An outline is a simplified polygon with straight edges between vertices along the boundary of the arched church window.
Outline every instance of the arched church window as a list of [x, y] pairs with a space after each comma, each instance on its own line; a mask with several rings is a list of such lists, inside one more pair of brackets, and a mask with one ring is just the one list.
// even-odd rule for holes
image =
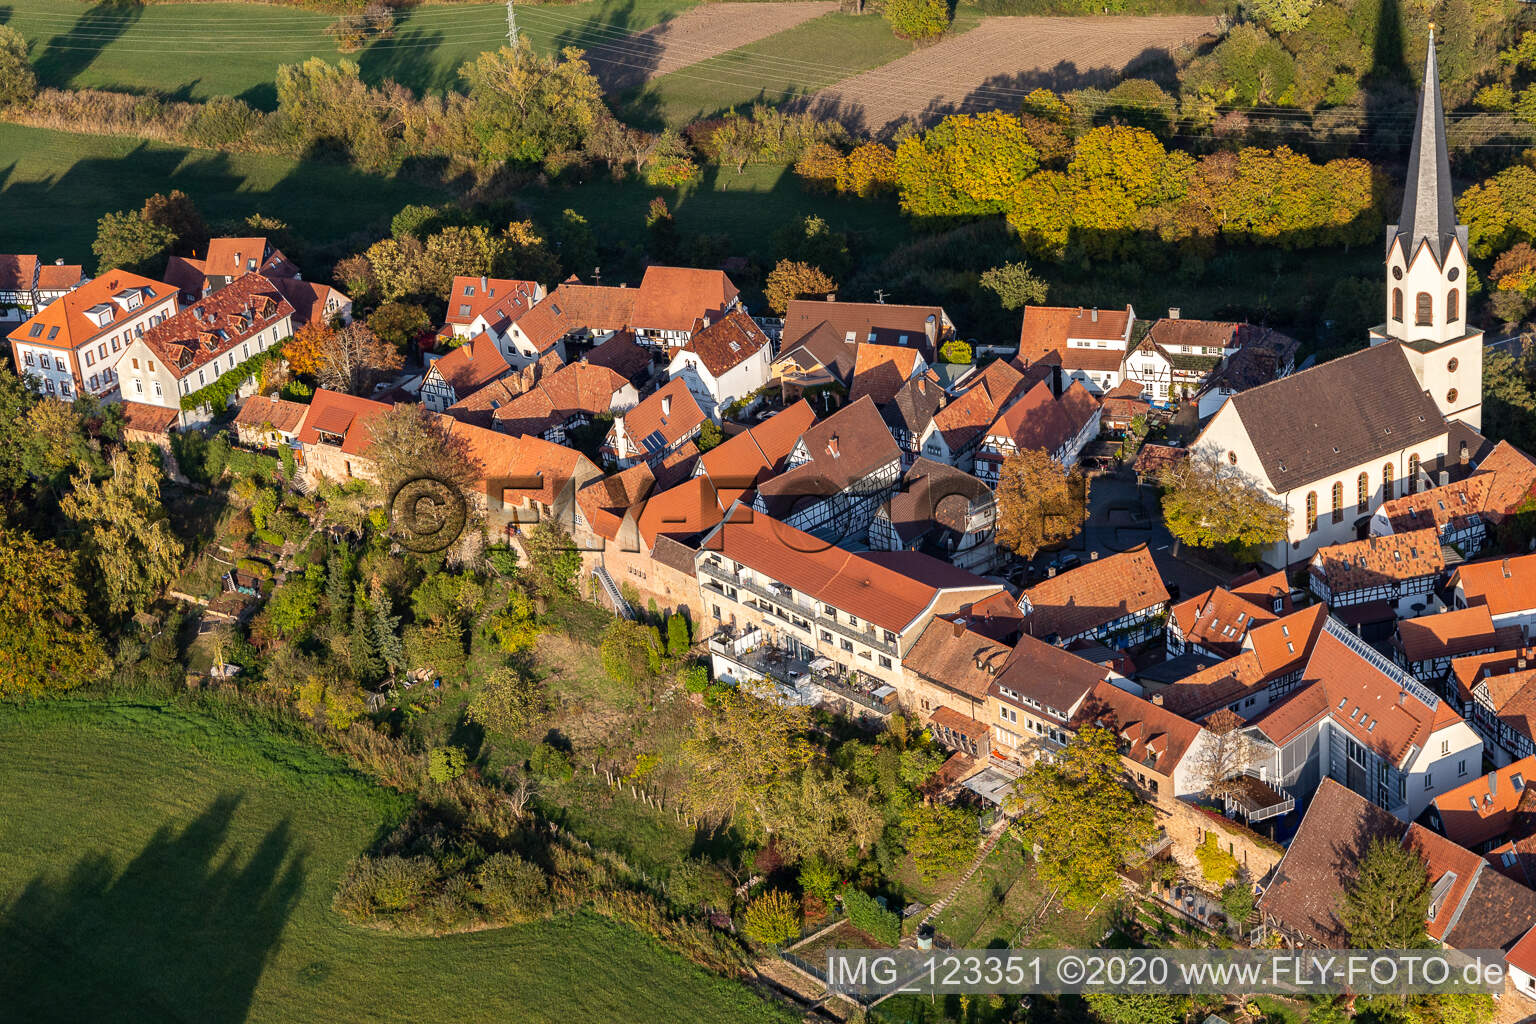
[[1393, 500], [1395, 495], [1393, 465], [1388, 463], [1383, 466], [1382, 476], [1383, 480], [1383, 496], [1385, 501]]
[[1401, 288], [1394, 288], [1392, 295], [1392, 319], [1396, 322], [1403, 322], [1403, 294]]
[[1416, 326], [1429, 326], [1433, 324], [1432, 303], [1432, 296], [1427, 292], [1419, 292], [1416, 297]]
[[1455, 289], [1451, 289], [1448, 294], [1447, 301], [1447, 318], [1448, 322], [1454, 322], [1459, 320], [1459, 290]]
[[1409, 456], [1407, 471], [1407, 478], [1405, 482], [1405, 493], [1412, 494], [1417, 492], [1419, 470], [1420, 464], [1419, 456], [1414, 454]]
[[1368, 512], [1370, 492], [1368, 472], [1361, 472], [1357, 479], [1357, 512], [1362, 514]]
[[1335, 524], [1342, 522], [1344, 515], [1344, 487], [1342, 481], [1333, 483], [1331, 491], [1331, 521]]
[[1305, 520], [1308, 533], [1315, 531], [1318, 524], [1317, 506], [1318, 502], [1317, 493], [1313, 491], [1307, 493], [1305, 508]]

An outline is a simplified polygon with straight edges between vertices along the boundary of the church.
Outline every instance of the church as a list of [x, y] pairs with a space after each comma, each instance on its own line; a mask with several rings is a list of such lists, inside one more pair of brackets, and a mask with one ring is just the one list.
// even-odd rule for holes
[[1444, 482], [1475, 456], [1481, 445], [1482, 333], [1466, 323], [1467, 228], [1456, 221], [1434, 40], [1431, 32], [1400, 217], [1385, 230], [1385, 322], [1371, 330], [1367, 348], [1230, 397], [1214, 415], [1191, 446], [1237, 467], [1259, 483], [1289, 513], [1288, 537], [1261, 554], [1277, 567], [1309, 558], [1320, 547], [1355, 539], [1383, 501]]

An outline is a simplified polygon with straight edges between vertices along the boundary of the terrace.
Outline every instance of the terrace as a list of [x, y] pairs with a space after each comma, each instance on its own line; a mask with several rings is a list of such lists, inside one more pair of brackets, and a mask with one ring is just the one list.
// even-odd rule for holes
[[756, 626], [740, 630], [723, 625], [707, 642], [716, 679], [745, 683], [767, 682], [779, 688], [781, 698], [791, 703], [804, 704], [845, 701], [850, 707], [844, 709], [855, 715], [867, 712], [884, 717], [896, 709], [895, 688], [856, 670], [845, 674], [829, 659], [822, 657], [807, 658], [796, 652], [776, 645]]

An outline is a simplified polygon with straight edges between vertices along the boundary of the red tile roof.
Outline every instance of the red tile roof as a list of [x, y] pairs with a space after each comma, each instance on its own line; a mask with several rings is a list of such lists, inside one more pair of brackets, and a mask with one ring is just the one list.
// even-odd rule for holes
[[1486, 500], [1488, 510], [1495, 522], [1518, 508], [1536, 491], [1536, 462], [1506, 441], [1500, 441], [1477, 467], [1477, 474], [1490, 477], [1491, 485]]
[[1032, 636], [1069, 638], [1125, 616], [1166, 605], [1169, 596], [1147, 546], [1143, 544], [1130, 550], [1091, 561], [1027, 589], [1021, 599], [1020, 608], [1026, 610], [1025, 629]]
[[715, 489], [707, 478], [696, 476], [670, 488], [654, 492], [637, 511], [636, 522], [640, 535], [648, 545], [654, 546], [659, 536], [686, 537], [711, 529], [721, 522], [725, 510]]
[[[288, 319], [290, 326], [293, 308], [270, 281], [260, 273], [248, 273], [145, 332], [141, 341], [161, 358], [168, 370], [178, 379], [184, 378], [221, 355], [229, 353], [242, 343]], [[290, 331], [279, 329], [279, 341]]]
[[327, 320], [334, 313], [326, 307], [333, 296], [343, 305], [351, 300], [332, 286], [291, 277], [267, 275], [273, 283], [294, 308], [294, 321], [296, 326]]
[[1074, 729], [1092, 723], [1115, 733], [1120, 740], [1122, 757], [1169, 778], [1202, 732], [1200, 726], [1167, 709], [1128, 692], [1106, 681], [1097, 684], [1072, 719]]
[[1438, 533], [1434, 528], [1427, 528], [1404, 533], [1379, 536], [1320, 548], [1313, 557], [1309, 569], [1311, 574], [1324, 580], [1333, 596], [1357, 590], [1428, 576], [1436, 576], [1444, 570], [1445, 562]]
[[1458, 912], [1484, 866], [1480, 856], [1415, 823], [1410, 825], [1402, 843], [1419, 853], [1426, 865], [1433, 898], [1426, 916], [1426, 929], [1433, 940], [1444, 941], [1457, 923]]
[[1293, 610], [1290, 584], [1285, 570], [1278, 570], [1264, 577], [1256, 569], [1243, 573], [1229, 582], [1228, 588], [1231, 592], [1259, 606], [1274, 610], [1274, 600], [1281, 601], [1279, 612], [1288, 613]]
[[244, 400], [235, 419], [236, 425], [259, 427], [269, 425], [274, 430], [284, 433], [292, 433], [299, 428], [309, 407], [305, 404], [258, 395], [252, 395]]
[[738, 294], [738, 289], [723, 271], [661, 266], [650, 266], [645, 271], [633, 309], [633, 327], [650, 330], [691, 331], [699, 317], [707, 315], [719, 319]]
[[855, 367], [848, 397], [853, 401], [867, 394], [879, 406], [891, 401], [906, 381], [916, 374], [920, 365], [921, 355], [917, 350], [898, 346], [859, 343], [856, 350]]
[[320, 442], [320, 431], [344, 437], [341, 450], [347, 454], [366, 455], [372, 444], [372, 437], [366, 428], [367, 421], [393, 407], [387, 404], [322, 388], [317, 389], [310, 402], [297, 438], [302, 444], [311, 445]]
[[62, 291], [72, 289], [81, 283], [85, 278], [84, 268], [80, 265], [57, 263], [41, 265], [38, 272], [37, 286], [40, 291]]
[[519, 328], [542, 351], [546, 351], [567, 335], [580, 330], [602, 333], [625, 331], [634, 326], [633, 314], [638, 294], [636, 289], [585, 284], [572, 280], [559, 285], [518, 321]]
[[1484, 512], [1493, 476], [1489, 475], [1472, 475], [1467, 479], [1396, 498], [1381, 505], [1377, 512], [1390, 523], [1395, 534], [1421, 529], [1450, 527], [1453, 531], [1473, 527], [1473, 517], [1479, 517]]
[[1536, 789], [1526, 796], [1532, 782], [1536, 782], [1536, 756], [1529, 756], [1448, 791], [1435, 799], [1434, 803], [1443, 831], [1453, 841], [1465, 847], [1479, 846], [1505, 835], [1511, 827], [1516, 812], [1524, 801], [1529, 811], [1536, 802]]
[[689, 436], [699, 428], [706, 417], [689, 391], [684, 378], [677, 378], [670, 381], [620, 417], [632, 448], [643, 455], [650, 455], [650, 450], [644, 443], [646, 438], [654, 434], [658, 437], [661, 446], [670, 446]]
[[1519, 646], [1523, 639], [1519, 626], [1496, 629], [1486, 606], [1477, 605], [1464, 609], [1400, 620], [1397, 624], [1398, 644], [1409, 663], [1457, 657], [1488, 648], [1507, 649]]
[[206, 255], [202, 261], [206, 276], [237, 278], [249, 272], [275, 272], [281, 274], [292, 273], [292, 266], [279, 250], [270, 248], [266, 237], [247, 237], [243, 238], [222, 237], [210, 239]]
[[1513, 613], [1536, 608], [1536, 553], [1520, 556], [1463, 563], [1451, 574], [1450, 585], [1454, 588], [1461, 585], [1467, 604], [1485, 604], [1493, 616]]
[[472, 339], [456, 347], [432, 364], [431, 370], [436, 372], [454, 391], [457, 396], [464, 397], [508, 372], [511, 368], [501, 353], [494, 338], [487, 332], [481, 332]]
[[747, 313], [738, 309], [711, 323], [693, 335], [690, 341], [681, 351], [696, 354], [712, 376], [718, 378], [769, 345], [769, 339]]
[[22, 255], [0, 254], [0, 291], [31, 291], [38, 276], [39, 258], [35, 255]]
[[1011, 652], [1007, 646], [966, 628], [963, 620], [953, 622], [941, 617], [934, 617], [902, 659], [903, 669], [912, 672], [931, 682], [969, 696], [973, 701], [984, 701], [997, 674]]
[[[1000, 416], [987, 432], [987, 438], [996, 438], [1000, 446], [1010, 442], [1021, 451], [1041, 451], [1052, 455], [1080, 432], [1100, 407], [1100, 403], [1080, 382], [1074, 381], [1058, 400], [1046, 381], [1037, 384]], [[984, 455], [994, 460], [1001, 461], [1001, 456]]]
[[1020, 636], [1002, 669], [992, 692], [1002, 700], [1017, 703], [1006, 691], [1032, 698], [1044, 706], [1038, 711], [1065, 724], [1080, 704], [1108, 675], [1105, 667], [1064, 649], [1026, 635]]
[[499, 332], [504, 332], [506, 325], [517, 321], [533, 307], [539, 285], [533, 281], [464, 276], [454, 277], [448, 296], [446, 323], [469, 328], [480, 316]]
[[1536, 648], [1524, 647], [1515, 647], [1509, 649], [1455, 658], [1451, 664], [1449, 677], [1457, 687], [1459, 700], [1465, 702], [1472, 699], [1472, 692], [1480, 681], [1493, 675], [1517, 671], [1525, 671], [1527, 667], [1536, 666]]
[[123, 424], [124, 431], [158, 435], [167, 434], [179, 418], [180, 409], [130, 401], [121, 402], [125, 416]]
[[538, 435], [578, 417], [593, 418], [612, 411], [616, 394], [628, 386], [627, 380], [609, 368], [579, 362], [566, 365], [540, 378], [531, 388], [494, 409], [492, 417], [495, 428], [506, 433]]
[[[176, 293], [171, 285], [121, 270], [111, 270], [50, 304], [10, 333], [9, 337], [14, 341], [72, 349], [120, 328], [123, 321], [139, 315], [145, 307]], [[136, 289], [143, 290], [142, 306], [129, 312], [113, 300], [114, 296]], [[111, 318], [104, 327], [99, 327], [85, 312], [98, 306], [110, 307]]]
[[[1068, 339], [1122, 341], [1126, 338], [1131, 314], [1130, 306], [1122, 310], [1035, 306], [1026, 306], [1022, 320], [1018, 358], [1032, 364], [1054, 352], [1063, 358], [1067, 357]], [[1079, 361], [1097, 350], [1075, 349], [1071, 353], [1072, 360]], [[1116, 355], [1115, 369], [1125, 354], [1123, 348], [1101, 350], [1100, 354], [1112, 353]]]
[[[867, 557], [833, 547], [815, 537], [759, 513], [742, 514], [720, 524], [706, 542], [705, 547], [814, 599], [829, 604], [888, 631], [902, 633], [916, 623], [941, 590], [906, 576]], [[971, 577], [978, 595], [999, 588], [978, 577]]]
[[578, 507], [593, 532], [611, 541], [617, 538], [624, 517], [629, 510], [638, 508], [650, 493], [654, 484], [654, 477], [649, 466], [642, 462], [625, 470], [596, 479], [581, 489], [576, 496]]
[[1374, 750], [1391, 763], [1399, 765], [1411, 749], [1425, 750], [1433, 733], [1464, 720], [1447, 704], [1384, 658], [1360, 644], [1341, 624], [1329, 619], [1302, 673], [1308, 684], [1252, 721], [1271, 740], [1280, 746], [1325, 715], [1362, 745]]
[[[846, 344], [872, 343], [918, 349], [930, 362], [936, 357], [936, 346], [929, 341], [930, 320], [936, 341], [942, 343], [952, 330], [942, 307], [879, 303], [839, 302], [815, 299], [800, 299], [789, 302], [786, 312], [781, 351], [788, 353], [810, 340], [813, 333], [820, 334], [822, 342], [835, 338]], [[818, 345], [822, 352], [832, 351]]]
[[815, 414], [807, 402], [802, 399], [766, 420], [733, 436], [701, 456], [698, 471], [707, 476], [722, 493], [732, 492], [725, 505], [763, 479], [779, 471], [798, 441], [815, 422]]
[[809, 460], [758, 484], [758, 504], [776, 518], [787, 518], [795, 511], [835, 495], [899, 458], [900, 450], [872, 401], [866, 396], [841, 408], [826, 418], [806, 428], [802, 438]]
[[946, 406], [934, 414], [933, 422], [951, 452], [959, 451], [978, 439], [1008, 406], [1028, 389], [1025, 376], [1010, 361], [996, 360], [970, 378], [964, 391]]
[[1215, 588], [1174, 606], [1172, 614], [1187, 641], [1199, 644], [1209, 650], [1228, 655], [1236, 654], [1249, 630], [1260, 624], [1274, 620], [1276, 616], [1265, 607], [1257, 606], [1223, 588]]
[[568, 485], [580, 486], [588, 480], [601, 475], [601, 471], [582, 453], [532, 436], [514, 436], [466, 423], [439, 413], [438, 423], [467, 446], [469, 457], [477, 467], [477, 488], [485, 495], [515, 505], [527, 500], [552, 509]]

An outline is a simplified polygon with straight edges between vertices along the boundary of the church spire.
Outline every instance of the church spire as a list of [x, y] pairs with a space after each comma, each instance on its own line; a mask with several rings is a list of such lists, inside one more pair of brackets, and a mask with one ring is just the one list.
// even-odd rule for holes
[[1433, 31], [1431, 27], [1422, 89], [1415, 123], [1402, 208], [1395, 234], [1402, 239], [1405, 260], [1411, 261], [1419, 245], [1426, 240], [1437, 263], [1443, 263], [1452, 240], [1457, 234], [1442, 102]]

